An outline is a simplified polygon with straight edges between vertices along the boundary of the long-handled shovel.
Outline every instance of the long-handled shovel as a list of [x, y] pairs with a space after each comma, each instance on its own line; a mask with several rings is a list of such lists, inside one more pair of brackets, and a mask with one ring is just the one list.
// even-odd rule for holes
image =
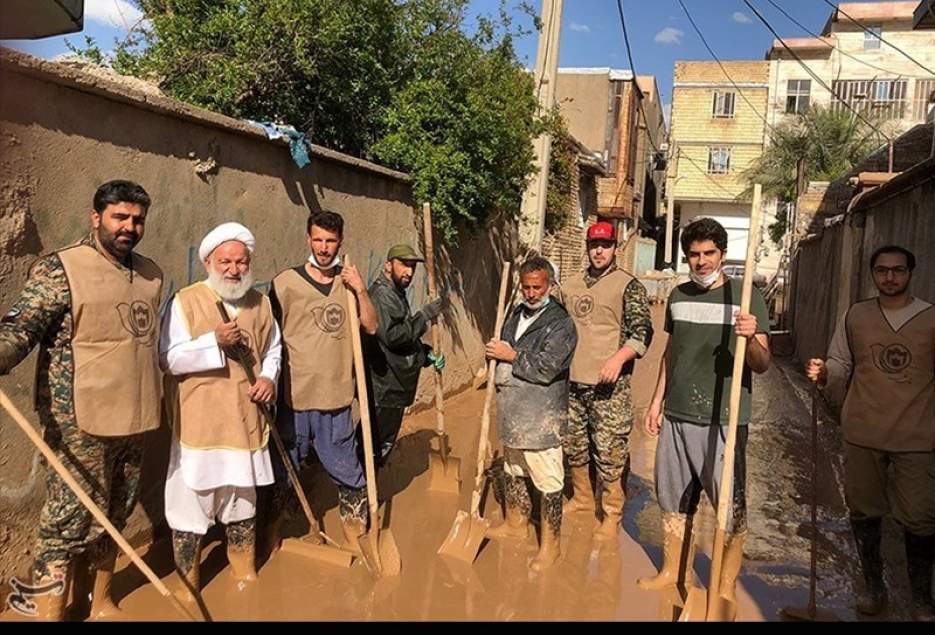
[[807, 607], [799, 607], [787, 606], [781, 609], [780, 613], [783, 618], [792, 621], [829, 622], [841, 621], [839, 617], [831, 611], [817, 608], [816, 599], [817, 573], [817, 538], [818, 528], [817, 524], [818, 486], [818, 409], [819, 397], [817, 385], [813, 384], [811, 388], [811, 435], [812, 439], [811, 512], [811, 535], [809, 599]]
[[[489, 360], [487, 368], [487, 387], [481, 422], [474, 487], [469, 511], [459, 510], [449, 533], [437, 553], [470, 563], [476, 558], [489, 527], [489, 522], [480, 515], [480, 505], [489, 432], [490, 411], [496, 389], [494, 380], [497, 360]], [[505, 302], [509, 279], [510, 262], [503, 261], [502, 265], [494, 337], [499, 337], [503, 324], [505, 312]]]
[[83, 505], [103, 527], [118, 546], [153, 585], [181, 614], [193, 621], [209, 621], [207, 614], [193, 615], [163, 583], [148, 565], [144, 562], [102, 511], [84, 491], [69, 471], [29, 423], [4, 392], [0, 389], [0, 404], [42, 454], [51, 466]]
[[[729, 406], [729, 422], [724, 455], [717, 512], [717, 525], [714, 538], [709, 584], [707, 591], [699, 587], [692, 588], [687, 595], [684, 609], [679, 617], [679, 621], [732, 621], [736, 613], [736, 603], [721, 596], [721, 574], [725, 548], [727, 519], [732, 500], [735, 450], [747, 340], [743, 338], [737, 338], [732, 376]], [[740, 313], [748, 313], [750, 305], [756, 253], [759, 242], [761, 209], [761, 184], [755, 184], [754, 188], [740, 307]]]
[[[364, 560], [371, 572], [378, 577], [399, 575], [401, 568], [401, 559], [395, 539], [389, 527], [381, 531], [378, 509], [377, 486], [369, 405], [360, 332], [360, 323], [356, 296], [352, 290], [347, 288], [347, 299], [358, 399], [360, 408], [362, 436], [363, 440], [367, 490], [370, 518], [370, 529], [359, 541]], [[344, 266], [350, 265], [349, 258], [345, 255]]]
[[[436, 435], [435, 439], [437, 446], [429, 455], [429, 490], [450, 493], [458, 493], [460, 489], [460, 459], [449, 455], [449, 439], [445, 431], [443, 385], [441, 371], [436, 369], [435, 374]], [[435, 297], [437, 287], [435, 277], [435, 268], [432, 227], [431, 222], [431, 204], [423, 203], [424, 248], [429, 297]], [[441, 350], [440, 326], [437, 318], [431, 328], [433, 352], [437, 355]]]
[[[343, 548], [324, 532], [314, 515], [291, 459], [283, 443], [270, 408], [267, 404], [257, 404], [266, 421], [270, 435], [273, 440], [297, 497], [309, 523], [310, 533], [304, 538], [288, 538], [283, 540], [282, 547], [287, 552], [296, 553], [337, 566], [346, 568], [351, 566], [355, 552]], [[237, 360], [242, 367], [251, 386], [256, 382], [256, 376], [252, 366], [246, 357], [246, 351], [241, 347], [236, 347], [235, 352]], [[231, 321], [229, 315], [222, 301], [217, 299], [216, 304], [222, 320], [226, 323]], [[325, 540], [331, 547], [322, 545], [318, 538]]]

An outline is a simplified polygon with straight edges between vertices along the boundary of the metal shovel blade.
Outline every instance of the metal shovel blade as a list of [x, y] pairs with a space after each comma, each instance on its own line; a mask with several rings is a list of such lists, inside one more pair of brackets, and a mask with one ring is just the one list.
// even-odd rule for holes
[[783, 607], [780, 612], [781, 617], [785, 620], [791, 621], [814, 622], [840, 622], [841, 618], [832, 612], [822, 609], [811, 607], [790, 607]]
[[460, 472], [461, 462], [459, 458], [452, 456], [448, 447], [448, 438], [446, 434], [437, 435], [433, 442], [434, 446], [429, 454], [429, 479], [428, 490], [437, 492], [459, 494], [461, 481]]
[[320, 544], [313, 541], [300, 538], [287, 538], [282, 541], [281, 549], [283, 552], [301, 555], [325, 563], [344, 568], [350, 568], [354, 556], [352, 552]]
[[380, 532], [378, 542], [378, 550], [382, 567], [382, 576], [398, 576], [401, 571], [401, 559], [397, 544], [391, 530], [383, 528]]
[[382, 576], [383, 566], [380, 558], [379, 549], [376, 538], [371, 531], [360, 536], [359, 543], [363, 560], [366, 567], [373, 576], [378, 578]]
[[452, 557], [470, 563], [476, 558], [490, 526], [490, 522], [478, 515], [472, 515], [465, 511], [459, 510], [449, 533], [439, 549], [438, 554]]

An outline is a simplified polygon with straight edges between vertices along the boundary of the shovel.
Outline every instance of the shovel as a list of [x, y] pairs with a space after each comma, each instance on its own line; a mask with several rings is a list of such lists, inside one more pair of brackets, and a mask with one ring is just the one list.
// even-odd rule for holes
[[781, 609], [780, 613], [783, 618], [790, 621], [827, 622], [836, 622], [841, 621], [837, 615], [830, 611], [817, 608], [816, 599], [817, 573], [817, 536], [818, 528], [817, 524], [818, 442], [818, 391], [817, 386], [813, 384], [811, 388], [811, 417], [812, 451], [811, 506], [811, 535], [809, 599], [807, 607], [798, 607], [788, 606]]
[[[361, 419], [361, 429], [363, 440], [367, 491], [370, 519], [370, 529], [359, 541], [365, 564], [376, 578], [399, 575], [401, 568], [401, 560], [396, 541], [388, 527], [381, 532], [380, 520], [378, 514], [378, 502], [370, 412], [360, 333], [360, 322], [356, 296], [351, 289], [347, 288], [347, 301], [354, 362], [354, 368]], [[343, 263], [345, 267], [350, 265], [350, 259], [345, 254]]]
[[[737, 337], [729, 402], [729, 421], [719, 493], [717, 513], [717, 525], [714, 538], [709, 585], [707, 590], [697, 587], [690, 589], [678, 621], [733, 621], [736, 615], [736, 603], [721, 596], [721, 574], [725, 547], [727, 518], [732, 498], [735, 449], [747, 339]], [[761, 209], [761, 184], [755, 184], [751, 212], [745, 268], [742, 286], [740, 313], [748, 313], [750, 305], [757, 247], [759, 242]]]
[[[287, 552], [298, 554], [333, 565], [346, 568], [351, 566], [355, 553], [345, 549], [325, 534], [313, 513], [298, 476], [282, 440], [268, 404], [257, 404], [267, 423], [268, 429], [287, 472], [288, 477], [299, 500], [310, 526], [310, 532], [304, 538], [287, 538], [282, 541], [282, 549]], [[234, 349], [235, 357], [242, 367], [250, 384], [253, 385], [256, 381], [254, 369], [246, 357], [246, 350], [239, 346]], [[216, 304], [222, 320], [226, 323], [231, 321], [223, 301], [217, 299]], [[322, 545], [320, 539], [325, 540], [331, 547]]]
[[[445, 432], [443, 384], [441, 370], [435, 369], [435, 382], [436, 428], [435, 447], [429, 455], [429, 479], [428, 490], [456, 494], [460, 492], [460, 459], [449, 455], [449, 438]], [[435, 269], [432, 226], [431, 221], [431, 207], [429, 203], [423, 203], [424, 248], [429, 297], [434, 297], [436, 293]], [[433, 351], [436, 355], [440, 353], [440, 326], [436, 318], [431, 330]]]
[[[438, 554], [451, 557], [471, 564], [476, 557], [491, 523], [480, 516], [480, 504], [484, 473], [484, 467], [487, 451], [491, 407], [496, 388], [494, 380], [497, 360], [489, 360], [487, 368], [487, 380], [486, 395], [483, 409], [478, 447], [474, 488], [469, 511], [459, 510], [449, 534], [439, 549]], [[498, 298], [494, 337], [499, 336], [503, 324], [505, 311], [505, 302], [509, 278], [510, 262], [503, 261]]]

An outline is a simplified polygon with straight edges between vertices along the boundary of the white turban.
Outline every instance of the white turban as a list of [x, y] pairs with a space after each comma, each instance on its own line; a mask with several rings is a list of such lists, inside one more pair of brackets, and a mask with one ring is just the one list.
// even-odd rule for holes
[[243, 225], [235, 222], [226, 222], [216, 227], [207, 234], [202, 241], [199, 248], [199, 258], [203, 261], [208, 258], [213, 251], [220, 245], [225, 242], [232, 241], [238, 241], [244, 244], [252, 255], [255, 249], [255, 238], [251, 231]]

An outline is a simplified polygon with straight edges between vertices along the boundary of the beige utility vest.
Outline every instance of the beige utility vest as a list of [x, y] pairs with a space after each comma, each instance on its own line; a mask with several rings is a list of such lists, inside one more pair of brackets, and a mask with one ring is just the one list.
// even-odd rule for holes
[[162, 272], [154, 262], [137, 254], [131, 254], [132, 274], [115, 265], [90, 245], [75, 245], [57, 252], [67, 277], [70, 291], [73, 326], [71, 345], [73, 357], [73, 400], [77, 425], [86, 433], [101, 436], [127, 436], [155, 429], [160, 425], [161, 379], [158, 363], [158, 310], [162, 285]]
[[[250, 382], [238, 359], [225, 352], [226, 364], [223, 368], [189, 374], [171, 378], [177, 384], [177, 416], [173, 416], [174, 430], [183, 446], [196, 449], [218, 449], [257, 450], [267, 446], [268, 428], [259, 407], [249, 399]], [[263, 356], [268, 348], [273, 326], [272, 310], [268, 299], [252, 288], [244, 297], [235, 318], [249, 349], [248, 360], [257, 378], [261, 373]], [[181, 290], [177, 293], [177, 300], [192, 339], [213, 331], [222, 321], [217, 304], [218, 296], [206, 283], [200, 282]], [[176, 390], [166, 390], [171, 396]]]
[[281, 327], [284, 346], [283, 391], [286, 404], [294, 410], [337, 410], [349, 406], [353, 401], [355, 389], [353, 370], [353, 355], [348, 316], [347, 291], [340, 277], [336, 275], [329, 295], [325, 296], [293, 269], [279, 273], [272, 282], [282, 312]]
[[601, 368], [608, 358], [620, 348], [620, 336], [624, 310], [623, 303], [624, 292], [633, 277], [622, 270], [617, 269], [601, 277], [589, 288], [584, 281], [584, 274], [564, 285], [563, 294], [566, 306], [576, 326], [578, 341], [570, 369], [570, 378], [572, 382], [588, 385], [597, 385]]
[[853, 369], [841, 416], [845, 441], [859, 446], [887, 451], [932, 451], [935, 447], [935, 307], [929, 307], [912, 318], [897, 331], [892, 329], [876, 299], [855, 303], [848, 312], [844, 323], [853, 360]]

